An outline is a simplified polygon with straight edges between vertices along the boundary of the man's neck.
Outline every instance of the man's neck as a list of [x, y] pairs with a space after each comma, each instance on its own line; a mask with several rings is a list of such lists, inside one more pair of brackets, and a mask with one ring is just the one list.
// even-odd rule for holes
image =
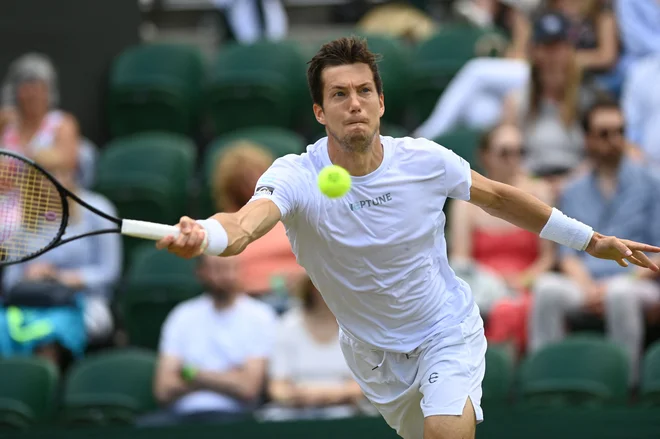
[[596, 169], [596, 174], [599, 182], [599, 186], [604, 195], [608, 198], [612, 197], [616, 191], [618, 183], [618, 175], [620, 163], [615, 164], [617, 165], [607, 164], [600, 164]]
[[220, 298], [212, 294], [211, 295], [212, 300], [214, 307], [214, 309], [218, 310], [222, 310], [226, 309], [230, 307], [235, 303], [237, 298], [237, 294], [231, 294], [224, 297]]
[[368, 149], [364, 152], [359, 153], [349, 151], [338, 143], [339, 142], [331, 136], [328, 136], [328, 152], [330, 160], [333, 164], [340, 166], [347, 170], [351, 176], [365, 176], [378, 169], [384, 158], [384, 149], [380, 141], [380, 137], [377, 133]]

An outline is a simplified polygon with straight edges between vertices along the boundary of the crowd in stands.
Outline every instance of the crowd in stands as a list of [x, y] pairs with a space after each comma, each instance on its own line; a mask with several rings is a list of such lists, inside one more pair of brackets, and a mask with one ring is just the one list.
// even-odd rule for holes
[[[660, 0], [460, 0], [455, 2], [456, 20], [479, 29], [496, 29], [510, 41], [500, 57], [472, 56], [452, 76], [426, 117], [406, 126], [404, 134], [432, 139], [463, 130], [478, 133], [470, 163], [490, 178], [527, 191], [602, 233], [660, 246], [660, 89], [654, 85], [660, 74]], [[203, 293], [178, 302], [161, 326], [153, 393], [162, 410], [146, 414], [137, 421], [140, 426], [241, 419], [257, 410], [263, 420], [339, 418], [374, 412], [352, 379], [339, 349], [337, 322], [296, 260], [282, 224], [234, 258], [199, 257], [192, 273], [203, 287]], [[506, 346], [517, 361], [598, 321], [606, 336], [625, 351], [630, 364], [630, 388], [639, 387], [640, 361], [650, 340], [646, 329], [660, 322], [660, 278], [652, 272], [596, 260], [567, 248], [560, 248], [462, 201], [451, 201], [447, 207], [447, 233], [451, 268], [470, 285], [485, 321], [490, 344]], [[65, 371], [96, 347], [130, 346], [116, 304], [122, 290], [128, 252], [122, 238], [111, 233], [69, 243], [28, 262], [2, 269], [2, 305], [0, 306], [0, 357], [41, 355]], [[75, 116], [60, 109], [56, 70], [46, 56], [26, 53], [6, 70], [0, 111], [0, 147], [29, 156], [49, 171], [69, 189], [93, 206], [112, 215], [121, 215], [120, 202], [94, 190], [97, 156], [102, 153], [80, 131]], [[232, 141], [203, 166], [212, 170], [206, 189], [214, 211], [237, 212], [252, 196], [258, 178], [277, 158], [269, 144], [246, 138]], [[379, 27], [412, 47], [432, 36], [444, 23], [436, 23], [428, 13], [410, 6], [374, 6], [358, 25], [374, 34]], [[287, 19], [279, 2], [213, 2], [236, 20], [246, 19], [255, 3], [271, 15], [266, 35], [240, 25], [234, 32], [239, 44], [252, 44], [263, 36], [278, 41], [286, 37]], [[72, 204], [67, 236], [103, 228], [105, 220]], [[36, 322], [50, 322], [50, 330], [19, 340], [16, 331]], [[465, 145], [444, 144], [449, 149], [465, 149]]]

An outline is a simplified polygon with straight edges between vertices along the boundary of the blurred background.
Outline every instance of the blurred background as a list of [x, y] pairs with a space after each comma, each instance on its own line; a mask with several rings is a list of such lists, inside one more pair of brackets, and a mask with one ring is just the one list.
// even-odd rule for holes
[[[300, 152], [326, 134], [314, 119], [306, 83], [306, 63], [323, 43], [340, 36], [361, 35], [381, 58], [379, 65], [384, 84], [386, 111], [381, 124], [382, 135], [427, 137], [455, 151], [488, 177], [517, 186], [604, 232], [660, 246], [660, 86], [660, 0], [111, 0], [3, 0], [0, 6], [0, 146], [32, 157], [88, 203], [122, 217], [173, 224], [183, 215], [198, 217], [239, 210], [250, 198], [258, 178], [278, 156]], [[338, 346], [336, 321], [294, 257], [281, 224], [237, 257], [182, 260], [154, 249], [153, 243], [106, 235], [69, 243], [32, 261], [1, 270], [0, 299], [0, 436], [25, 438], [156, 437], [396, 438], [353, 382]], [[660, 438], [660, 284], [656, 275], [585, 258], [491, 217], [467, 203], [451, 201], [446, 207], [450, 265], [470, 285], [484, 317], [489, 344], [483, 402], [487, 420], [477, 428], [477, 438]], [[73, 235], [104, 226], [101, 219], [74, 208], [67, 232]]]

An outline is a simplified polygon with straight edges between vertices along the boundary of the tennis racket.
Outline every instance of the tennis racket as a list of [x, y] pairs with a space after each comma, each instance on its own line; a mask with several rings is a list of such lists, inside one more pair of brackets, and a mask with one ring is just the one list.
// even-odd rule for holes
[[[52, 249], [74, 240], [94, 235], [113, 233], [150, 240], [158, 240], [168, 236], [178, 236], [180, 230], [174, 226], [135, 220], [120, 219], [107, 214], [89, 205], [67, 189], [50, 174], [32, 160], [7, 150], [0, 149], [0, 265], [9, 265], [30, 260]], [[117, 227], [97, 230], [63, 239], [69, 219], [69, 202], [74, 202], [117, 225]]]

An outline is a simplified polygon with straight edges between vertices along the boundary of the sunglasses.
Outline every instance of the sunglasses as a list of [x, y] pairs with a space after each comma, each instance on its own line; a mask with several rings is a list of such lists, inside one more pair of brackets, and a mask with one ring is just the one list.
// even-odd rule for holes
[[511, 157], [516, 158], [523, 157], [525, 154], [525, 150], [518, 145], [500, 145], [496, 148], [494, 145], [493, 150], [498, 148], [498, 151], [493, 151], [492, 153], [499, 158], [503, 159], [507, 159]]
[[610, 128], [605, 128], [594, 130], [594, 134], [601, 139], [605, 140], [611, 137], [619, 136], [623, 136], [625, 131], [623, 126], [616, 127]]

